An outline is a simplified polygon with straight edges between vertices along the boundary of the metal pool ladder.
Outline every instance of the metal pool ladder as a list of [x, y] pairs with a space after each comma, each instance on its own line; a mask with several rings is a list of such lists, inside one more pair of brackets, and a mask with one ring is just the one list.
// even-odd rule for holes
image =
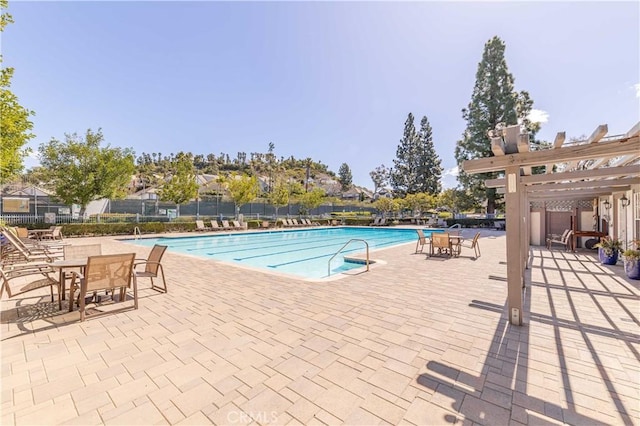
[[141, 232], [138, 226], [137, 225], [134, 229], [133, 236], [134, 234], [134, 240], [137, 240], [140, 236], [141, 238]]
[[366, 248], [366, 267], [367, 267], [366, 271], [369, 271], [369, 263], [370, 265], [369, 256], [369, 246], [366, 240], [362, 239], [351, 239], [346, 243], [329, 259], [328, 264], [328, 276], [330, 276], [331, 272], [330, 267], [331, 261], [341, 252], [352, 242], [357, 241], [363, 242], [365, 244]]

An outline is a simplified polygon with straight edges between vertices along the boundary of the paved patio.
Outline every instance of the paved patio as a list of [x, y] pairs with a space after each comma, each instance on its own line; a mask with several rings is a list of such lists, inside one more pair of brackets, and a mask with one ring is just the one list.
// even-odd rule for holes
[[[168, 252], [163, 259], [170, 293], [163, 294], [150, 290], [148, 280], [141, 280], [140, 309], [79, 322], [79, 313], [57, 312], [47, 298], [28, 295], [1, 303], [2, 424], [317, 424], [489, 424], [640, 424], [640, 283], [626, 279], [621, 266], [600, 266], [591, 252], [571, 253], [534, 247], [527, 281], [525, 327], [510, 327], [506, 314], [505, 232], [487, 231], [479, 241], [483, 256], [473, 261], [467, 248], [460, 258], [440, 259], [413, 253], [415, 243], [376, 252], [373, 257], [387, 263], [374, 266], [371, 271], [324, 283], [285, 278]], [[101, 241], [105, 252], [137, 251], [144, 258], [149, 250], [107, 238], [70, 239], [75, 245]]]

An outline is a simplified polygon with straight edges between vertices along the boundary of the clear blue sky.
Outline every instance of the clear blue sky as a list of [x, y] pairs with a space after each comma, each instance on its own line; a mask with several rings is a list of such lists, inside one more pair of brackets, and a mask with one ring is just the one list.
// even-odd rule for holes
[[[35, 111], [33, 147], [66, 134], [101, 127], [108, 144], [132, 148], [138, 153], [191, 151], [197, 153], [265, 152], [272, 141], [278, 156], [312, 157], [336, 172], [343, 161], [352, 168], [354, 183], [372, 188], [369, 172], [382, 163], [390, 167], [409, 111], [419, 120], [425, 114], [432, 124], [436, 149], [447, 172], [455, 167], [454, 147], [465, 127], [460, 110], [470, 102], [477, 67], [486, 41], [496, 34], [507, 44], [506, 57], [517, 90], [528, 90], [544, 123], [539, 137], [552, 141], [557, 131], [566, 131], [568, 138], [588, 135], [600, 124], [608, 123], [610, 134], [627, 132], [640, 117], [640, 7], [638, 2], [559, 3], [453, 2], [393, 3], [355, 2], [25, 2], [11, 1], [8, 7], [16, 22], [6, 28], [1, 40], [5, 66], [16, 67], [12, 88], [24, 106]], [[447, 175], [444, 186], [455, 186], [455, 178]]]

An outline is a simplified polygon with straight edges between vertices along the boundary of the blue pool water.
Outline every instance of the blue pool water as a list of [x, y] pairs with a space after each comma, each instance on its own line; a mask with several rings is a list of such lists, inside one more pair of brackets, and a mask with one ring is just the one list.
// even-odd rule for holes
[[[169, 251], [218, 260], [295, 275], [299, 277], [318, 279], [328, 277], [328, 260], [346, 243], [352, 239], [363, 239], [369, 244], [369, 251], [417, 241], [417, 234], [414, 229], [368, 228], [333, 227], [329, 228], [305, 229], [265, 232], [235, 233], [192, 237], [143, 239], [127, 242], [147, 246], [158, 244], [167, 245]], [[355, 240], [331, 261], [331, 276], [356, 268], [363, 267], [362, 263], [347, 261], [343, 258], [365, 252], [365, 244]], [[438, 232], [433, 230], [423, 230], [427, 236], [432, 232]]]

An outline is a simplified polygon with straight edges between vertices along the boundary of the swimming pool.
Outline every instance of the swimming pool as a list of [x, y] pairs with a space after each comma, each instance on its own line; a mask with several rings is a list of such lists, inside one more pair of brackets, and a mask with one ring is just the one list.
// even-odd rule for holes
[[[351, 239], [363, 239], [369, 244], [369, 251], [417, 241], [417, 232], [411, 229], [344, 227], [325, 228], [251, 232], [174, 238], [170, 237], [134, 240], [127, 242], [147, 246], [158, 244], [167, 245], [169, 251], [229, 262], [297, 276], [309, 279], [319, 279], [328, 277], [328, 263], [330, 258]], [[359, 241], [353, 241], [342, 252], [331, 261], [331, 276], [363, 266], [362, 262], [345, 259], [346, 256], [365, 252], [365, 244]], [[427, 234], [438, 230], [423, 230]]]

